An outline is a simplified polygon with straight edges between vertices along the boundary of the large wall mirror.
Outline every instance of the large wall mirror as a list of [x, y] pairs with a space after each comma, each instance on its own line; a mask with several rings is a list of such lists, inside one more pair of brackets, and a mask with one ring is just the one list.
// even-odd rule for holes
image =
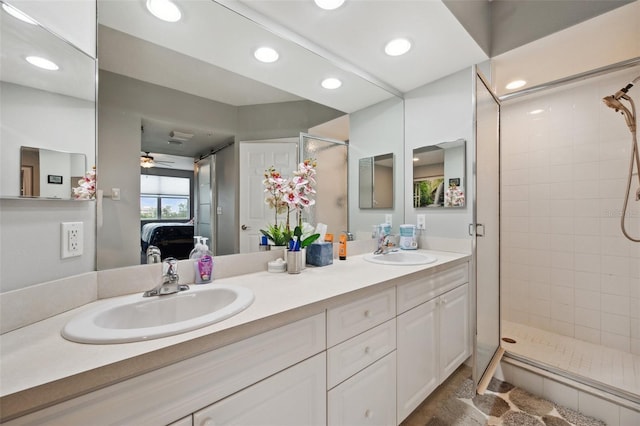
[[[5, 198], [29, 197], [33, 198], [72, 199], [69, 179], [73, 176], [83, 176], [88, 168], [95, 164], [96, 69], [95, 60], [65, 40], [57, 36], [17, 9], [0, 1], [0, 38], [2, 42], [2, 71], [0, 75], [1, 144], [0, 159], [2, 174], [0, 197]], [[40, 153], [41, 166], [48, 167], [50, 172], [43, 171], [35, 167], [35, 163], [24, 164], [21, 147], [33, 147], [31, 154]], [[80, 155], [72, 163], [80, 166], [80, 158], [85, 159], [81, 170], [71, 170], [71, 152]], [[40, 182], [35, 182], [36, 174], [42, 177]]]
[[393, 208], [394, 196], [394, 157], [393, 153], [378, 155], [359, 159], [359, 207], [362, 209], [389, 209]]
[[420, 147], [413, 150], [413, 188], [412, 192], [414, 208], [460, 208], [466, 206], [465, 195], [466, 144], [462, 138], [458, 140]]
[[[242, 194], [238, 189], [248, 163], [241, 158], [241, 144], [262, 141], [270, 144], [293, 143], [297, 154], [300, 133], [346, 142], [351, 156], [353, 131], [367, 126], [363, 119], [352, 121], [350, 117], [371, 107], [399, 97], [268, 30], [227, 7], [211, 1], [176, 1], [186, 18], [175, 24], [162, 23], [145, 10], [144, 1], [98, 1], [98, 34], [100, 67], [99, 142], [99, 185], [105, 192], [103, 223], [98, 229], [97, 248], [97, 268], [104, 269], [145, 262], [141, 247], [141, 195], [139, 187], [142, 157], [153, 157], [155, 174], [174, 176], [180, 171], [194, 171], [193, 164], [197, 160], [195, 193], [210, 195], [196, 199], [188, 219], [174, 221], [183, 223], [195, 217], [195, 233], [205, 234], [203, 227], [209, 225], [216, 256], [241, 252], [241, 234], [267, 224], [251, 226], [241, 222]], [[345, 187], [332, 200], [326, 211], [335, 212], [335, 207], [346, 208], [348, 203], [357, 203], [357, 193], [347, 194], [347, 180], [358, 180], [349, 171], [346, 155], [341, 155], [337, 164], [318, 161], [318, 170], [342, 166], [345, 178], [338, 182]], [[281, 51], [280, 60], [271, 64], [259, 63], [253, 56], [254, 49], [263, 43]], [[385, 141], [394, 141], [389, 151], [402, 152], [402, 119], [393, 115], [395, 136], [385, 135]], [[340, 90], [328, 91], [320, 86], [321, 77], [328, 74], [341, 78], [343, 85]], [[332, 231], [337, 234], [345, 230], [352, 220], [341, 220]], [[109, 190], [120, 188], [121, 200], [110, 200]], [[329, 218], [315, 217], [317, 222], [331, 222]], [[333, 190], [333, 185], [324, 185], [323, 191]], [[371, 114], [384, 122], [384, 115]], [[258, 167], [259, 174], [264, 173], [264, 164]], [[264, 207], [263, 199], [253, 205]], [[316, 198], [321, 203], [325, 193]]]

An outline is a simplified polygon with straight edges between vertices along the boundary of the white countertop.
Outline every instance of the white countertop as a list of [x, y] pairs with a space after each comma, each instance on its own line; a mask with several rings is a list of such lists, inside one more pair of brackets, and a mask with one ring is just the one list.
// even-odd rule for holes
[[104, 301], [100, 300], [0, 336], [0, 411], [5, 418], [25, 413], [176, 362], [314, 314], [349, 300], [349, 293], [365, 291], [377, 291], [383, 286], [394, 286], [418, 271], [429, 270], [436, 271], [470, 259], [470, 255], [428, 250], [419, 250], [438, 258], [436, 263], [416, 266], [395, 266], [374, 264], [364, 260], [362, 255], [350, 257], [343, 261], [335, 259], [333, 265], [322, 267], [308, 267], [299, 274], [261, 272], [216, 280], [207, 285], [226, 284], [243, 286], [251, 289], [256, 297], [253, 304], [240, 313], [226, 320], [192, 331], [164, 338], [132, 343], [99, 345], [74, 343], [61, 337], [60, 330], [71, 317]]

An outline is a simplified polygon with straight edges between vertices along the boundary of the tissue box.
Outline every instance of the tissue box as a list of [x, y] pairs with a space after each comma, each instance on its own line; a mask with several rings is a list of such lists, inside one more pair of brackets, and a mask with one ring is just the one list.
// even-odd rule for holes
[[315, 266], [324, 266], [329, 265], [333, 263], [333, 244], [326, 242], [321, 242], [319, 243], [313, 243], [306, 247], [306, 253], [307, 251], [306, 260], [307, 264]]

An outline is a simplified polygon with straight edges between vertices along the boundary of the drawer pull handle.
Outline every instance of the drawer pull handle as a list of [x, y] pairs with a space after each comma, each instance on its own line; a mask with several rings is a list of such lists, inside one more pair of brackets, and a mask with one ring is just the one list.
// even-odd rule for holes
[[369, 354], [371, 351], [370, 347], [368, 346], [367, 345], [364, 349], [364, 353], [367, 354]]
[[364, 315], [366, 318], [370, 318], [371, 317], [371, 313], [370, 310], [366, 310], [364, 311]]
[[373, 415], [372, 411], [369, 409], [367, 409], [364, 414], [365, 418], [371, 418]]

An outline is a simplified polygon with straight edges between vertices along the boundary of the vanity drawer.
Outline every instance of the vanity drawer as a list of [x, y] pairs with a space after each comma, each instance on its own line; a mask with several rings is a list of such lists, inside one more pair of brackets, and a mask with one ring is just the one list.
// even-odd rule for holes
[[394, 350], [396, 347], [396, 322], [395, 318], [329, 349], [327, 352], [327, 387], [330, 389]]
[[398, 314], [402, 313], [469, 281], [469, 269], [468, 262], [463, 264], [441, 272], [400, 285], [397, 289], [397, 310]]
[[333, 346], [382, 323], [394, 317], [396, 305], [395, 292], [395, 288], [390, 288], [382, 292], [329, 310], [327, 312], [327, 343], [328, 347]]

